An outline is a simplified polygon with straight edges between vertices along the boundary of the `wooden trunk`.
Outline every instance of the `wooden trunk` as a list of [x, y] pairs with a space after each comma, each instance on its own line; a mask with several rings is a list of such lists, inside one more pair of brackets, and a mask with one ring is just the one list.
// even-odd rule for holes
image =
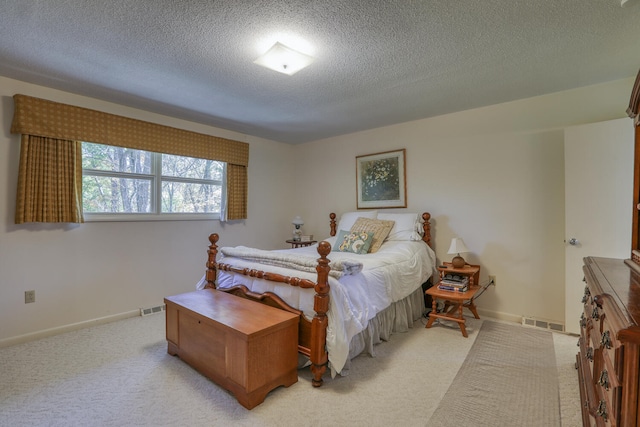
[[289, 386], [297, 382], [297, 358], [298, 316], [288, 312], [212, 289], [206, 289], [165, 298], [166, 308], [166, 333], [169, 354], [178, 356], [195, 369], [232, 393], [243, 406], [250, 409], [263, 402], [268, 392], [279, 386]]

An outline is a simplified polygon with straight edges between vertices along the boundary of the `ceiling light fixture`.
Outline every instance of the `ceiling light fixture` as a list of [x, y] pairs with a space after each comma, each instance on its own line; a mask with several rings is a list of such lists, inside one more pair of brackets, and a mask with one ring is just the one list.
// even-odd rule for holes
[[290, 48], [277, 41], [267, 52], [254, 61], [254, 63], [287, 75], [292, 75], [304, 68], [313, 62], [315, 58]]
[[637, 4], [639, 2], [636, 0], [621, 0], [621, 7], [633, 6]]

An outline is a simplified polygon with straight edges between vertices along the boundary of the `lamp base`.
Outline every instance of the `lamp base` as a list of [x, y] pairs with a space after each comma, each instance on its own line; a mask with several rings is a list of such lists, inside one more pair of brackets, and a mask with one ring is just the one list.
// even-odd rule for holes
[[451, 263], [454, 268], [462, 268], [464, 267], [466, 263], [463, 257], [462, 257], [458, 255], [453, 258]]

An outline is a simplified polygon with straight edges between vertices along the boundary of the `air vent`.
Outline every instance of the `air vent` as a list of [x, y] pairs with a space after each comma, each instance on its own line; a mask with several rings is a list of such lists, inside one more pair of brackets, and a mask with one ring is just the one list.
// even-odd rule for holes
[[534, 327], [560, 332], [564, 332], [564, 324], [552, 322], [544, 320], [531, 317], [526, 317], [522, 316], [522, 325]]
[[142, 316], [146, 316], [162, 312], [165, 310], [165, 305], [159, 305], [161, 306], [157, 306], [146, 308], [141, 308], [140, 311], [140, 315]]

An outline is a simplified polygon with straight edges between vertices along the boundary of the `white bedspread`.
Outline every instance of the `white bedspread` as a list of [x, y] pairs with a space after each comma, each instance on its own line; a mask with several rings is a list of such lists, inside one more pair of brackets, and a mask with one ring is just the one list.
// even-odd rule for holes
[[[317, 264], [317, 256], [310, 256], [305, 254], [301, 254], [300, 251], [287, 251], [289, 252], [264, 250], [242, 246], [236, 247], [224, 247], [220, 248], [220, 253], [225, 257], [239, 258], [248, 261], [253, 262], [297, 270], [315, 273]], [[349, 259], [341, 259], [330, 262], [330, 275], [337, 278], [347, 275], [356, 274], [362, 271], [362, 263]]]
[[[359, 255], [351, 253], [331, 252], [328, 257], [332, 262], [353, 261], [361, 263], [363, 267], [360, 273], [349, 275], [342, 275], [339, 279], [329, 276], [330, 292], [330, 308], [328, 313], [327, 346], [332, 374], [340, 373], [347, 360], [351, 338], [366, 328], [369, 321], [392, 303], [401, 300], [414, 291], [434, 273], [436, 265], [435, 253], [424, 242], [406, 241], [388, 241], [374, 254]], [[255, 292], [274, 292], [290, 305], [301, 310], [308, 319], [312, 319], [315, 314], [313, 307], [313, 298], [316, 292], [312, 289], [303, 289], [285, 284], [277, 283], [229, 272], [219, 271], [218, 276], [218, 286], [223, 289], [241, 284]], [[318, 275], [314, 272], [299, 271], [271, 265], [265, 266], [236, 257], [224, 256], [217, 261], [243, 268], [253, 268], [287, 276], [293, 276], [316, 281]], [[317, 245], [302, 248], [273, 251], [282, 254], [298, 254], [318, 259]], [[333, 247], [335, 237], [326, 239]], [[198, 285], [204, 286], [204, 278]]]

